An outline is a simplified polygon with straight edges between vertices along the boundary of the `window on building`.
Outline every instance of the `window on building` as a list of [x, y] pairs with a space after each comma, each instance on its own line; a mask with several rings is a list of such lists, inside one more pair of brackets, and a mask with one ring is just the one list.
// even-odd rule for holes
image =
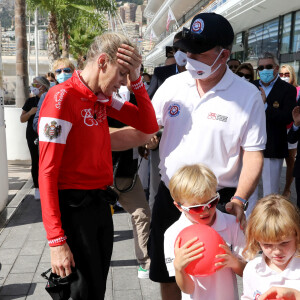
[[279, 18], [270, 21], [250, 29], [249, 28], [248, 47], [248, 52], [247, 59], [256, 59], [264, 52], [268, 51], [276, 54], [278, 50], [278, 34]]
[[292, 51], [295, 52], [299, 52], [300, 50], [300, 11], [297, 11], [295, 15], [295, 20], [294, 31], [293, 44]]
[[283, 17], [283, 27], [281, 44], [280, 53], [283, 54], [289, 53], [290, 41], [291, 28], [292, 14], [290, 13]]

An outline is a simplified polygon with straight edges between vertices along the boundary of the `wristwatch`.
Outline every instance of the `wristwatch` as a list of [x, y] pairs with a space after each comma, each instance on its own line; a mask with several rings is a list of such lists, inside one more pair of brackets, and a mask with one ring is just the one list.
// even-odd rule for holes
[[230, 199], [233, 200], [231, 199], [236, 199], [243, 203], [243, 207], [244, 211], [246, 211], [248, 207], [249, 202], [247, 201], [249, 200], [246, 200], [238, 196], [234, 196]]

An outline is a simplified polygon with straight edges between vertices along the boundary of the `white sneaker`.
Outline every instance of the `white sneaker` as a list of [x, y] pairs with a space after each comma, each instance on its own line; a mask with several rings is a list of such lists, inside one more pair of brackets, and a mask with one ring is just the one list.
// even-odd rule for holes
[[139, 266], [138, 273], [138, 278], [143, 279], [148, 279], [149, 277], [149, 270], [142, 268], [142, 266]]
[[40, 195], [39, 188], [35, 188], [35, 195], [34, 196], [36, 200], [39, 200], [40, 199]]

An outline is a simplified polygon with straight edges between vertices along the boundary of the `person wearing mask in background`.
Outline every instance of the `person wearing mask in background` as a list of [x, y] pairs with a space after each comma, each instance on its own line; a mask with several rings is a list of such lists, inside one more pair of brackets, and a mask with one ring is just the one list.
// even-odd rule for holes
[[236, 73], [237, 69], [241, 64], [241, 62], [237, 59], [229, 59], [227, 62], [227, 64], [230, 70], [234, 73]]
[[[285, 186], [282, 194], [288, 198], [290, 198], [291, 191], [290, 190], [293, 180], [293, 172], [296, 154], [297, 154], [297, 143], [292, 144], [288, 142], [288, 148], [289, 156], [285, 158], [286, 166], [286, 177]], [[285, 64], [287, 65], [282, 65], [280, 69], [279, 75], [281, 79], [282, 80], [296, 87], [297, 91], [297, 96], [296, 103], [299, 96], [300, 87], [299, 87], [297, 83], [297, 79], [294, 68], [292, 66]], [[287, 127], [288, 132], [291, 127], [292, 127], [292, 123], [287, 126]]]
[[22, 112], [20, 118], [21, 123], [27, 122], [26, 134], [26, 138], [31, 157], [31, 172], [35, 189], [35, 199], [40, 199], [39, 186], [38, 179], [39, 161], [38, 148], [35, 142], [38, 136], [36, 132], [33, 129], [33, 120], [35, 115], [37, 111], [37, 107], [39, 100], [43, 94], [47, 93], [50, 87], [49, 81], [44, 77], [35, 77], [33, 80], [32, 87], [31, 85], [30, 90], [34, 97], [28, 98], [25, 104], [22, 109]]
[[[75, 67], [71, 61], [67, 58], [61, 58], [53, 62], [53, 70], [55, 74], [55, 75], [54, 79], [59, 83], [61, 83], [72, 77], [72, 75], [75, 69]], [[39, 101], [37, 106], [37, 110], [35, 115], [33, 121], [32, 125], [35, 132], [37, 132], [38, 121], [39, 117], [39, 113], [43, 102], [46, 96], [46, 94], [44, 94]], [[50, 83], [51, 87], [57, 84]], [[54, 74], [50, 72], [47, 73], [47, 77], [49, 73]]]
[[[284, 158], [289, 156], [288, 150], [287, 133], [286, 126], [292, 122], [292, 111], [296, 104], [296, 88], [280, 79], [278, 74], [279, 70], [279, 64], [275, 55], [269, 52], [264, 52], [259, 58], [257, 64], [260, 79], [253, 82], [262, 92], [263, 98], [263, 102], [265, 106], [266, 124], [267, 138], [266, 147], [264, 151], [264, 162], [262, 174], [263, 192], [264, 197], [270, 194], [279, 193], [280, 179]], [[256, 201], [258, 197], [256, 188], [255, 194], [257, 194]]]
[[151, 79], [151, 75], [147, 73], [142, 73], [142, 80], [146, 88], [147, 91], [150, 85]]
[[50, 83], [50, 87], [52, 87], [57, 84], [59, 83], [57, 82], [55, 76], [53, 72], [48, 72], [45, 77], [46, 77], [46, 78]]
[[237, 68], [236, 73], [237, 75], [241, 77], [250, 82], [253, 82], [254, 80], [254, 71], [253, 66], [249, 63], [243, 63]]
[[[176, 63], [171, 65], [159, 67], [155, 68], [148, 90], [149, 96], [151, 100], [159, 87], [163, 84], [165, 80], [173, 75], [186, 71], [185, 67], [187, 60], [185, 50], [173, 46], [173, 55], [175, 59]], [[159, 170], [158, 166], [160, 162], [159, 155], [159, 143], [161, 136], [162, 130], [158, 134], [153, 136], [151, 140], [151, 146], [149, 143], [145, 145], [145, 149], [140, 151], [140, 153], [146, 153], [146, 157], [147, 157], [150, 149], [150, 173], [149, 196], [149, 201], [150, 209], [152, 210], [160, 181], [160, 177]], [[182, 30], [181, 32], [176, 33], [173, 40], [173, 45], [182, 38]]]

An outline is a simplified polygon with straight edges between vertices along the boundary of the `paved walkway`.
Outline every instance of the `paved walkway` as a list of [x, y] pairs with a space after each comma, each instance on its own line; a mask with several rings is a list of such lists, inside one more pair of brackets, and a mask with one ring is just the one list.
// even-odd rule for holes
[[[48, 300], [52, 299], [44, 290], [46, 281], [39, 275], [50, 267], [50, 258], [48, 244], [47, 246], [41, 215], [40, 202], [34, 199], [34, 192], [30, 172], [30, 166], [27, 164], [18, 164], [15, 162], [9, 164], [9, 203], [6, 209], [0, 214], [0, 260], [2, 267], [0, 274], [0, 300], [7, 300], [15, 299], [22, 300]], [[137, 263], [135, 258], [132, 229], [129, 213], [118, 213], [113, 216], [115, 232], [114, 248], [107, 286], [107, 291], [105, 300], [160, 300], [159, 285], [147, 279], [137, 279]], [[295, 202], [295, 190], [293, 185], [292, 192], [292, 201]], [[283, 186], [285, 173], [284, 167], [281, 182], [281, 187]], [[241, 280], [238, 278], [239, 292], [242, 288]]]
[[[50, 300], [51, 298], [45, 291], [46, 280], [39, 275], [50, 267], [50, 253], [42, 221], [40, 205], [40, 201], [35, 200], [30, 171], [30, 166], [25, 164], [9, 164], [9, 203], [6, 210], [0, 216], [0, 260], [2, 267], [0, 274], [0, 300], [14, 299], [23, 300]], [[130, 215], [126, 213], [117, 213], [113, 215], [115, 234], [114, 247], [107, 285], [106, 300], [139, 300], [143, 299], [148, 300], [160, 300], [159, 285], [147, 279], [137, 279], [137, 271], [138, 267], [134, 252], [134, 247], [132, 229]]]

